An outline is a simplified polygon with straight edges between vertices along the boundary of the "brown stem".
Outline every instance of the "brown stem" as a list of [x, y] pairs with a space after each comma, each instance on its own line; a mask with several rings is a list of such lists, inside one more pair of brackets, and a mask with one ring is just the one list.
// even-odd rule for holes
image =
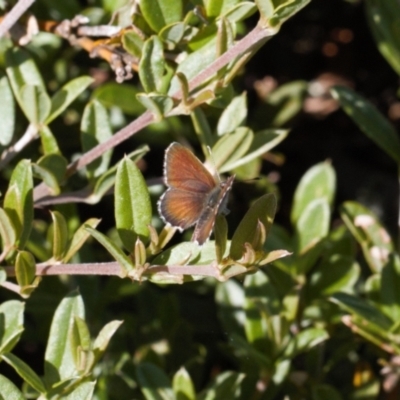
[[[36, 266], [36, 276], [62, 275], [97, 275], [116, 276], [123, 277], [121, 266], [116, 262], [108, 262], [106, 263], [93, 263], [71, 264], [64, 264], [42, 265], [40, 264]], [[143, 273], [143, 275], [152, 275], [158, 273], [165, 273], [178, 276], [187, 275], [192, 275], [213, 277], [219, 280], [220, 276], [219, 269], [213, 264], [208, 265], [190, 265], [186, 266], [178, 265], [153, 265], [147, 268]], [[8, 266], [4, 268], [8, 277], [15, 277], [15, 267]]]

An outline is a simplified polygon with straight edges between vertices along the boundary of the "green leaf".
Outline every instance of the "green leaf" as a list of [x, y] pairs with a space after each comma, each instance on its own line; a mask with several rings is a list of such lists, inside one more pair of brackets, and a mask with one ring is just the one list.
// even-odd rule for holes
[[[196, 76], [213, 62], [217, 57], [216, 39], [214, 38], [201, 47], [195, 51], [189, 54], [179, 65], [176, 72], [181, 72], [186, 78], [189, 81]], [[168, 94], [172, 96], [180, 89], [180, 85], [178, 77], [174, 77], [171, 82], [170, 88], [168, 90]]]
[[65, 400], [89, 400], [93, 399], [93, 394], [96, 386], [96, 382], [95, 381], [93, 382], [85, 382], [81, 383], [71, 392], [67, 395], [63, 395], [62, 398]]
[[265, 342], [269, 335], [266, 319], [275, 314], [275, 315], [279, 314], [280, 299], [277, 294], [273, 286], [266, 275], [261, 271], [251, 275], [245, 277], [245, 291], [246, 299], [244, 304], [244, 308], [246, 313], [245, 327], [246, 337], [249, 343], [255, 344], [258, 349], [261, 342]]
[[[190, 262], [190, 260], [195, 260], [199, 261], [200, 251], [199, 246], [192, 242], [184, 242], [167, 249], [167, 250], [157, 255], [155, 259], [153, 260], [153, 264], [164, 265], [182, 265], [182, 261], [186, 264]], [[215, 258], [215, 248], [214, 253], [211, 257]], [[209, 241], [205, 243], [206, 247], [210, 241]], [[190, 255], [189, 261], [188, 259], [188, 255]]]
[[115, 320], [115, 321], [110, 322], [104, 326], [96, 338], [93, 344], [93, 351], [95, 352], [96, 360], [98, 360], [104, 353], [112, 337], [120, 326], [121, 326], [124, 321], [119, 321]]
[[15, 270], [17, 282], [21, 287], [27, 286], [32, 284], [36, 274], [36, 265], [35, 260], [32, 254], [26, 251], [19, 251], [16, 258], [15, 266]]
[[13, 225], [12, 221], [4, 209], [0, 208], [0, 233], [2, 240], [3, 252], [7, 252], [15, 245], [17, 238], [17, 233]]
[[3, 302], [0, 306], [0, 354], [6, 353], [11, 351], [19, 340], [24, 330], [24, 303], [16, 300], [10, 300]]
[[234, 233], [231, 243], [230, 256], [234, 259], [239, 259], [241, 258], [245, 243], [251, 243], [259, 221], [265, 226], [267, 237], [275, 215], [276, 207], [276, 197], [272, 194], [267, 194], [256, 200], [247, 212]]
[[285, 348], [284, 355], [289, 358], [292, 359], [299, 354], [306, 352], [310, 350], [314, 347], [318, 345], [322, 342], [328, 340], [329, 336], [326, 330], [321, 328], [308, 328], [296, 334], [289, 343], [287, 347]]
[[134, 267], [131, 261], [119, 247], [113, 242], [109, 238], [98, 231], [88, 226], [85, 226], [85, 229], [98, 241], [103, 245], [106, 249], [115, 259], [119, 263], [121, 267], [121, 278], [127, 275], [129, 271], [133, 271]]
[[[106, 108], [97, 100], [93, 100], [86, 105], [81, 121], [81, 140], [83, 152], [87, 152], [99, 144], [108, 140], [113, 134], [111, 127], [110, 122]], [[88, 172], [89, 178], [98, 177], [106, 171], [109, 165], [112, 154], [112, 150], [108, 150], [90, 164], [86, 166]]]
[[308, 4], [312, 0], [288, 0], [281, 2], [281, 0], [273, 0], [275, 4], [274, 17], [269, 21], [268, 21], [271, 26], [275, 26], [281, 24], [293, 16], [297, 13]]
[[19, 400], [24, 400], [26, 399], [23, 395], [21, 391], [9, 380], [5, 377], [1, 375], [0, 376], [0, 398], [2, 399]]
[[365, 300], [346, 293], [337, 293], [331, 296], [331, 301], [340, 306], [340, 307], [354, 315], [358, 316], [364, 320], [367, 321], [384, 332], [385, 331], [389, 331], [392, 326], [393, 322], [386, 315], [381, 312], [376, 308]]
[[110, 82], [96, 88], [92, 95], [92, 99], [96, 99], [104, 105], [109, 108], [114, 107], [119, 107], [124, 113], [135, 116], [143, 113], [144, 109], [143, 107], [136, 98], [136, 96], [140, 91], [134, 86], [126, 84], [121, 84]]
[[60, 194], [61, 190], [58, 183], [57, 179], [51, 171], [38, 165], [33, 163], [32, 168], [33, 176], [42, 180], [45, 185], [49, 188], [50, 194], [54, 196]]
[[51, 100], [51, 109], [50, 114], [44, 123], [48, 124], [52, 121], [64, 111], [80, 94], [88, 88], [90, 84], [94, 82], [93, 78], [86, 76], [82, 76], [72, 80], [63, 86], [59, 91], [55, 93]]
[[237, 0], [222, 0], [214, 1], [216, 0], [213, 0], [206, 2], [206, 15], [209, 17], [217, 17], [224, 14], [231, 9], [241, 1]]
[[172, 386], [177, 400], [196, 400], [196, 394], [193, 382], [191, 379], [189, 374], [185, 368], [181, 367], [175, 374], [173, 378]]
[[146, 399], [151, 400], [176, 400], [173, 390], [172, 390], [170, 381], [166, 374], [160, 368], [155, 365], [148, 362], [144, 362], [139, 364], [136, 368], [136, 374], [138, 383], [142, 392]]
[[162, 95], [151, 93], [147, 94], [143, 93], [139, 93], [136, 97], [139, 102], [142, 103], [145, 108], [152, 112], [155, 117], [156, 122], [159, 122], [172, 110], [174, 103], [172, 98], [166, 95]]
[[15, 104], [9, 81], [7, 77], [0, 73], [0, 99], [2, 100], [2, 104], [0, 108], [0, 143], [3, 147], [9, 145], [13, 137], [15, 124]]
[[172, 50], [180, 43], [183, 38], [185, 31], [187, 25], [183, 22], [177, 22], [166, 26], [159, 32], [159, 36], [161, 40], [167, 44], [168, 49]]
[[[73, 341], [72, 347], [76, 349], [80, 348], [81, 350], [85, 351], [89, 351], [91, 346], [91, 339], [89, 329], [87, 324], [85, 320], [77, 316], [76, 315], [73, 321], [74, 327], [74, 331], [71, 337]], [[77, 360], [78, 351], [73, 353], [75, 359], [76, 364]]]
[[222, 373], [218, 375], [213, 383], [208, 387], [203, 395], [199, 396], [199, 400], [208, 400], [231, 399], [235, 399], [239, 397], [240, 390], [242, 381], [245, 377], [245, 374], [241, 373], [227, 371]]
[[304, 252], [317, 244], [323, 238], [328, 234], [330, 221], [330, 208], [326, 198], [317, 198], [306, 205], [306, 206], [298, 220], [296, 226], [297, 246], [298, 252]]
[[23, 249], [31, 231], [33, 218], [33, 195], [32, 191], [33, 187], [32, 171], [30, 162], [27, 160], [21, 160], [15, 168], [11, 176], [8, 189], [5, 195], [4, 202], [4, 208], [11, 220], [18, 236], [17, 245], [19, 249]]
[[61, 154], [47, 154], [41, 157], [38, 161], [38, 165], [43, 168], [52, 173], [59, 185], [60, 184], [64, 183], [66, 176], [67, 166], [68, 162]]
[[217, 262], [220, 262], [223, 258], [226, 252], [228, 237], [228, 227], [226, 219], [223, 215], [219, 214], [221, 215], [217, 215], [213, 231], [214, 231], [215, 243], [216, 256]]
[[309, 83], [305, 81], [292, 81], [278, 87], [270, 93], [267, 94], [264, 100], [268, 108], [262, 107], [261, 112], [263, 116], [267, 114], [271, 115], [268, 119], [269, 125], [276, 127], [280, 127], [283, 126], [301, 111], [303, 107], [305, 98], [308, 94]]
[[20, 90], [20, 105], [25, 115], [30, 122], [35, 125], [39, 125], [46, 119], [49, 114], [51, 106], [50, 98], [44, 88], [40, 86], [34, 86], [29, 84], [23, 86]]
[[297, 187], [295, 192], [291, 216], [292, 223], [295, 225], [306, 209], [313, 200], [320, 199], [325, 199], [328, 204], [332, 206], [336, 185], [336, 179], [335, 172], [330, 163], [324, 162], [313, 166], [302, 177]]
[[155, 92], [163, 93], [163, 78], [165, 69], [165, 65], [162, 42], [157, 36], [152, 36], [144, 43], [142, 57], [139, 64], [139, 75], [140, 81], [146, 93]]
[[255, 4], [253, 2], [247, 1], [242, 1], [225, 12], [223, 16], [231, 22], [239, 22], [245, 19], [246, 19], [252, 15], [257, 12], [257, 8]]
[[77, 291], [73, 291], [64, 298], [56, 309], [51, 326], [45, 354], [45, 374], [44, 378], [48, 387], [58, 382], [75, 377], [78, 373], [74, 360], [74, 353], [76, 350], [73, 346], [72, 336], [75, 316], [84, 319], [84, 306], [82, 298]]
[[92, 228], [96, 228], [100, 221], [100, 220], [95, 218], [91, 218], [83, 223], [77, 230], [73, 236], [71, 241], [68, 247], [62, 260], [63, 263], [66, 263], [76, 254], [86, 241], [90, 235], [86, 228], [87, 225]]
[[215, 163], [215, 168], [219, 170], [225, 170], [224, 166], [233, 164], [243, 156], [244, 156], [249, 149], [252, 143], [254, 135], [250, 129], [245, 127], [239, 127], [233, 132], [223, 135], [212, 148], [212, 158]]
[[273, 16], [275, 8], [273, 4], [273, 0], [255, 0], [255, 2], [260, 13], [260, 16], [262, 20], [267, 21]]
[[35, 63], [28, 52], [27, 52], [21, 48], [14, 47], [7, 50], [5, 56], [6, 70], [13, 93], [21, 108], [23, 109], [21, 98], [21, 93], [22, 89], [25, 85], [40, 86], [45, 92], [45, 86]]
[[144, 43], [144, 41], [142, 37], [137, 33], [133, 31], [128, 31], [122, 35], [122, 44], [124, 49], [129, 53], [134, 56], [138, 58], [141, 58], [142, 54], [142, 50]]
[[[156, 256], [151, 265], [173, 265], [177, 266], [180, 265], [187, 267], [192, 263], [199, 265], [206, 265], [215, 261], [215, 245], [214, 241], [208, 241], [200, 248], [195, 242], [184, 242], [170, 248]], [[193, 268], [193, 274], [188, 277], [181, 277], [175, 274], [171, 275], [164, 273], [160, 276], [152, 275], [148, 278], [153, 282], [168, 283], [181, 283], [185, 280], [190, 281], [200, 279], [204, 279], [204, 277], [196, 275], [196, 268]]]
[[361, 247], [366, 261], [373, 272], [380, 272], [388, 260], [388, 256], [393, 250], [393, 245], [390, 236], [386, 230], [378, 220], [375, 214], [359, 203], [349, 201], [344, 203], [341, 207], [340, 212], [344, 222]]
[[36, 390], [40, 393], [45, 393], [46, 391], [45, 387], [42, 381], [38, 375], [24, 362], [20, 359], [11, 353], [1, 355], [1, 359], [3, 360], [8, 364], [13, 367], [20, 377]]
[[367, 19], [372, 33], [377, 44], [378, 48], [381, 53], [396, 72], [400, 76], [400, 41], [398, 31], [398, 27], [400, 23], [400, 6], [397, 1], [377, 0], [367, 0], [365, 4], [366, 6]]
[[201, 107], [196, 107], [190, 114], [193, 126], [199, 140], [202, 146], [203, 153], [208, 156], [209, 152], [208, 147], [212, 147], [214, 140], [214, 136], [211, 129], [209, 122], [204, 112]]
[[0, 284], [4, 284], [2, 283], [6, 282], [7, 278], [7, 274], [4, 268], [2, 267], [0, 267]]
[[400, 164], [400, 140], [395, 129], [389, 121], [369, 102], [363, 97], [348, 88], [336, 86], [332, 89], [332, 95], [337, 99], [344, 110], [353, 120], [363, 132], [389, 155], [398, 164]]
[[182, 17], [183, 8], [183, 4], [182, 0], [175, 0], [171, 2], [170, 0], [141, 0], [140, 4], [140, 8], [144, 17], [146, 21], [155, 32], [159, 32], [163, 27], [172, 23], [180, 21]]
[[244, 123], [247, 117], [247, 96], [245, 92], [241, 93], [243, 94], [232, 99], [231, 103], [227, 106], [221, 115], [218, 121], [217, 128], [217, 134], [220, 136], [226, 133], [232, 132]]
[[234, 280], [229, 280], [223, 284], [216, 286], [215, 300], [218, 307], [218, 316], [223, 326], [224, 330], [231, 333], [235, 333], [241, 336], [244, 334], [245, 313], [243, 306], [245, 300], [244, 287]]
[[359, 266], [352, 257], [343, 256], [339, 254], [337, 254], [321, 262], [313, 271], [309, 284], [306, 289], [307, 297], [318, 298], [331, 295], [337, 292], [349, 292], [353, 290], [354, 286], [359, 278], [361, 271]]
[[56, 211], [50, 211], [52, 217], [53, 225], [52, 234], [53, 232], [53, 238], [52, 242], [53, 248], [53, 260], [59, 261], [62, 259], [67, 247], [68, 241], [68, 227], [66, 221], [64, 217], [60, 212]]
[[399, 256], [395, 253], [390, 255], [388, 263], [383, 267], [382, 271], [380, 295], [381, 299], [381, 308], [384, 313], [394, 321], [400, 321], [400, 261]]
[[264, 351], [260, 351], [258, 350], [246, 340], [242, 337], [234, 333], [230, 335], [230, 344], [235, 350], [235, 352], [241, 356], [241, 358], [254, 364], [256, 367], [269, 370], [273, 370], [274, 362], [272, 356]]
[[43, 152], [45, 155], [54, 154], [60, 154], [60, 151], [56, 140], [53, 134], [47, 125], [42, 125], [40, 128], [39, 133], [41, 141]]
[[118, 165], [115, 187], [115, 217], [117, 229], [120, 237], [125, 247], [129, 252], [133, 251], [134, 245], [138, 236], [144, 242], [148, 242], [149, 234], [148, 225], [151, 225], [152, 213], [150, 198], [146, 183], [138, 167], [130, 159], [126, 158]]
[[246, 155], [234, 162], [225, 164], [220, 170], [221, 173], [227, 172], [239, 167], [248, 163], [256, 158], [261, 156], [275, 147], [282, 141], [287, 137], [288, 131], [286, 130], [264, 130], [256, 133], [248, 151]]

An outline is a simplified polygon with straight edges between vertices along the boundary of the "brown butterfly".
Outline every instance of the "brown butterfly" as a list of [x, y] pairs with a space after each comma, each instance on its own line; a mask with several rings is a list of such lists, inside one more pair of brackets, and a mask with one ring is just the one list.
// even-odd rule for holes
[[164, 170], [164, 180], [168, 188], [157, 203], [160, 215], [165, 222], [182, 231], [196, 224], [191, 240], [201, 245], [208, 239], [212, 231], [216, 217], [220, 213], [228, 214], [227, 206], [228, 194], [232, 187], [234, 176], [229, 177], [225, 182], [220, 182], [218, 177], [214, 178], [194, 154], [179, 143], [174, 142], [167, 149], [165, 153]]

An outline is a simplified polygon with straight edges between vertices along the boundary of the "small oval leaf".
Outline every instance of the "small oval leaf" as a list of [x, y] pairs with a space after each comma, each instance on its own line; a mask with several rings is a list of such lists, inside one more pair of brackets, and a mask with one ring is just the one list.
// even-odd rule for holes
[[180, 21], [182, 16], [183, 8], [183, 4], [182, 0], [176, 0], [172, 1], [168, 0], [141, 0], [140, 4], [140, 8], [144, 17], [146, 21], [155, 32], [159, 32], [163, 27], [172, 23]]
[[121, 272], [120, 276], [125, 277], [129, 272], [134, 270], [134, 266], [131, 261], [119, 247], [106, 236], [100, 232], [86, 225], [85, 227], [92, 236], [98, 241], [99, 241], [121, 266]]
[[59, 91], [55, 93], [51, 100], [51, 107], [50, 114], [46, 120], [46, 124], [48, 124], [52, 121], [58, 116], [95, 80], [90, 77], [86, 76], [82, 76], [72, 80], [63, 86]]
[[331, 90], [334, 97], [338, 100], [345, 112], [349, 115], [362, 131], [389, 155], [398, 164], [400, 164], [400, 140], [395, 129], [387, 119], [368, 101], [363, 97], [357, 94], [349, 88], [336, 86]]
[[30, 122], [35, 125], [39, 125], [46, 119], [50, 112], [51, 104], [50, 99], [43, 87], [39, 86], [28, 85], [24, 85], [21, 89], [20, 96], [20, 104], [23, 111], [25, 115]]
[[22, 287], [26, 286], [31, 285], [35, 277], [36, 271], [36, 265], [35, 260], [32, 254], [26, 251], [21, 251], [17, 254], [15, 266], [16, 277], [18, 284]]
[[32, 170], [30, 162], [27, 160], [21, 160], [14, 169], [10, 180], [8, 189], [5, 195], [4, 204], [4, 208], [11, 220], [14, 226], [18, 236], [17, 244], [19, 249], [23, 248], [29, 236], [32, 227], [33, 215], [33, 192], [32, 194], [33, 185]]
[[3, 147], [9, 145], [13, 137], [14, 132], [15, 120], [15, 103], [14, 98], [12, 94], [11, 88], [7, 77], [0, 74], [0, 98], [2, 102], [0, 109], [0, 143]]
[[267, 237], [270, 229], [272, 225], [276, 209], [276, 197], [272, 194], [266, 194], [254, 202], [253, 204], [241, 221], [232, 238], [230, 252], [230, 257], [237, 260], [241, 258], [245, 243], [251, 243], [258, 224], [260, 222], [264, 225]]
[[125, 247], [129, 252], [133, 251], [137, 236], [146, 243], [149, 237], [149, 231], [148, 227], [151, 223], [152, 215], [152, 211], [150, 198], [147, 186], [142, 174], [135, 164], [130, 159], [126, 158], [119, 164], [117, 172], [115, 187], [115, 217], [117, 229], [120, 237]]

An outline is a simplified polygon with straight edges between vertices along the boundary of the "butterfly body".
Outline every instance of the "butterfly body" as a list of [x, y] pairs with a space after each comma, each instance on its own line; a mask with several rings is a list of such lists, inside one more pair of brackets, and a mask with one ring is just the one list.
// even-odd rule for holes
[[235, 179], [232, 175], [227, 181], [221, 182], [213, 176], [195, 156], [191, 151], [178, 143], [172, 143], [166, 150], [164, 166], [164, 179], [168, 188], [159, 201], [158, 206], [160, 215], [164, 221], [182, 231], [196, 224], [192, 240], [201, 245], [209, 238], [214, 225], [216, 216], [220, 213], [228, 213], [226, 206], [229, 192]]

